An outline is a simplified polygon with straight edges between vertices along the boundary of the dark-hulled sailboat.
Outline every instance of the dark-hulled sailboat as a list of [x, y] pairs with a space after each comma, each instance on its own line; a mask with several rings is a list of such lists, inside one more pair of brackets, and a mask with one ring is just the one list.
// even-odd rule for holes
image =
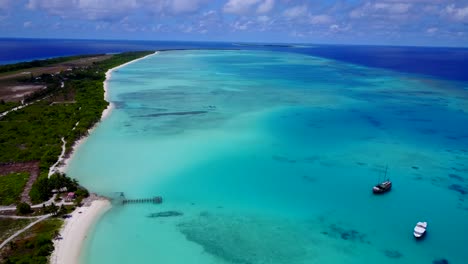
[[381, 194], [390, 191], [392, 187], [392, 183], [387, 176], [387, 174], [388, 166], [386, 166], [383, 181], [374, 186], [372, 190], [374, 194]]

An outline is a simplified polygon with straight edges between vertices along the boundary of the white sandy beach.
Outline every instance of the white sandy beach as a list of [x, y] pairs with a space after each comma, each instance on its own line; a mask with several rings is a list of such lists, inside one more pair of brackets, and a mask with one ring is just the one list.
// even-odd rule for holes
[[[54, 241], [54, 251], [51, 256], [51, 264], [70, 264], [79, 263], [80, 252], [87, 237], [89, 231], [102, 215], [112, 207], [110, 201], [103, 199], [99, 199], [97, 200], [92, 200], [90, 205], [77, 208], [72, 214], [71, 218], [65, 220], [65, 224], [59, 232], [63, 239]], [[109, 92], [108, 81], [111, 78], [112, 72], [120, 68], [148, 57], [156, 54], [159, 52], [156, 52], [139, 59], [134, 60], [111, 69], [106, 72], [106, 79], [104, 83], [104, 99], [108, 101]], [[83, 144], [87, 137], [84, 137], [74, 143], [71, 155], [67, 158], [62, 160], [59, 165], [55, 170], [65, 173], [69, 163], [77, 149]], [[108, 117], [113, 110], [114, 106], [110, 101], [108, 107], [103, 111], [100, 122], [101, 121]], [[89, 130], [89, 134], [91, 134], [98, 124]]]
[[63, 227], [60, 232], [62, 239], [54, 241], [54, 251], [51, 256], [50, 263], [55, 264], [65, 264], [63, 263], [72, 264], [79, 263], [80, 250], [87, 238], [89, 231], [102, 215], [111, 208], [111, 204], [108, 200], [102, 199], [100, 200], [93, 200], [89, 206], [83, 206], [78, 208], [72, 213], [70, 218], [66, 219]]

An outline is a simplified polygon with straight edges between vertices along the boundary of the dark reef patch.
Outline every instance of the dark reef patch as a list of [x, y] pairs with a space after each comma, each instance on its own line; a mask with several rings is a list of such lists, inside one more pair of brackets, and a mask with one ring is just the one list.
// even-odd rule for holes
[[297, 161], [293, 159], [290, 159], [286, 157], [277, 155], [274, 155], [273, 154], [272, 159], [279, 162], [290, 163], [296, 163]]
[[448, 174], [449, 178], [462, 182], [466, 181], [464, 179], [464, 178], [456, 174]]
[[121, 109], [126, 108], [126, 103], [123, 101], [114, 101], [112, 102], [115, 108], [117, 109]]
[[316, 178], [306, 175], [304, 175], [303, 174], [302, 179], [308, 182], [316, 182]]
[[445, 181], [445, 179], [439, 176], [435, 176], [437, 177], [434, 177], [430, 179], [433, 184], [437, 186], [439, 184]]
[[451, 169], [457, 172], [468, 172], [468, 169], [459, 168], [455, 167], [451, 167]]
[[417, 166], [413, 166], [410, 168], [417, 170], [420, 168]]
[[153, 213], [148, 215], [147, 217], [154, 218], [167, 217], [171, 217], [182, 216], [183, 214], [182, 212], [174, 211], [165, 211], [163, 212]]
[[461, 185], [457, 184], [453, 184], [449, 186], [448, 185], [448, 189], [455, 191], [463, 195], [468, 194], [468, 187], [465, 187]]
[[314, 243], [307, 234], [307, 228], [302, 228], [295, 222], [290, 222], [286, 220], [272, 219], [250, 216], [241, 216], [228, 214], [208, 213], [185, 221], [177, 225], [180, 232], [184, 235], [186, 239], [201, 246], [205, 252], [222, 259], [227, 263], [244, 264], [271, 263], [269, 264], [296, 263], [302, 263], [302, 260], [309, 259], [313, 261], [314, 256], [309, 254], [311, 248]]
[[432, 122], [432, 120], [423, 118], [408, 118], [407, 120], [411, 122]]
[[311, 157], [307, 157], [303, 160], [308, 163], [313, 163], [319, 160], [321, 158], [318, 156], [309, 156]]
[[362, 115], [360, 116], [374, 127], [379, 128], [381, 128], [382, 124], [380, 121], [373, 117], [368, 115]]
[[436, 260], [435, 260], [431, 263], [434, 264], [449, 264], [449, 261], [446, 259], [438, 259]]
[[358, 242], [366, 244], [372, 244], [367, 240], [367, 236], [364, 234], [359, 232], [359, 231], [352, 229], [346, 229], [335, 224], [328, 225], [328, 229], [321, 232], [322, 234], [336, 239], [340, 238], [340, 239], [349, 241], [354, 242]]
[[423, 181], [423, 177], [419, 174], [415, 174], [415, 177], [413, 177], [414, 180], [419, 181]]
[[388, 257], [388, 258], [397, 259], [404, 257], [402, 256], [404, 255], [400, 252], [396, 250], [391, 250], [387, 249], [383, 251], [384, 255]]
[[187, 111], [183, 112], [174, 112], [160, 113], [156, 113], [152, 114], [135, 116], [136, 117], [153, 117], [170, 116], [174, 116], [193, 115], [198, 115], [208, 113], [208, 111]]
[[422, 134], [427, 135], [432, 135], [437, 134], [437, 130], [431, 129], [421, 129], [418, 131]]
[[356, 162], [357, 165], [362, 166], [366, 166], [367, 164], [368, 163], [360, 162]]

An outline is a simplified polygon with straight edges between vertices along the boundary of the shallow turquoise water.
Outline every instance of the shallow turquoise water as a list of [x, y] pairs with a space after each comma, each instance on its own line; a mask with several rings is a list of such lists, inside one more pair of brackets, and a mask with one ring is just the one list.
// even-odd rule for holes
[[[82, 263], [370, 263], [430, 263], [437, 259], [446, 259], [453, 263], [466, 263], [468, 238], [468, 96], [465, 84], [433, 80], [427, 77], [406, 75], [296, 54], [246, 51], [175, 51], [163, 52], [120, 69], [113, 73], [110, 83], [110, 99], [117, 107], [99, 126], [72, 159], [68, 173], [94, 192], [113, 197], [121, 191], [129, 198], [141, 198], [159, 195], [164, 197], [163, 205], [115, 205], [96, 226], [82, 256]], [[386, 164], [395, 189], [382, 196], [372, 196], [371, 189]], [[417, 221], [429, 221], [428, 236], [422, 241], [414, 241], [411, 231]], [[162, 211], [180, 211], [184, 216], [152, 219], [147, 215]]]

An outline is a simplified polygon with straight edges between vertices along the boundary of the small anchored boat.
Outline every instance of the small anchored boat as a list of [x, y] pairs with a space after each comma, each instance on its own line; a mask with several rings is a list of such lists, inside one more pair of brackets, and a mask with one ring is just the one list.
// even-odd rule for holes
[[420, 238], [424, 236], [426, 232], [427, 224], [427, 222], [418, 222], [415, 227], [414, 230], [414, 234], [415, 238]]
[[388, 191], [392, 188], [392, 183], [387, 176], [388, 165], [385, 169], [385, 174], [382, 182], [380, 182], [376, 185], [374, 186], [372, 190], [374, 194], [380, 194], [384, 193]]

